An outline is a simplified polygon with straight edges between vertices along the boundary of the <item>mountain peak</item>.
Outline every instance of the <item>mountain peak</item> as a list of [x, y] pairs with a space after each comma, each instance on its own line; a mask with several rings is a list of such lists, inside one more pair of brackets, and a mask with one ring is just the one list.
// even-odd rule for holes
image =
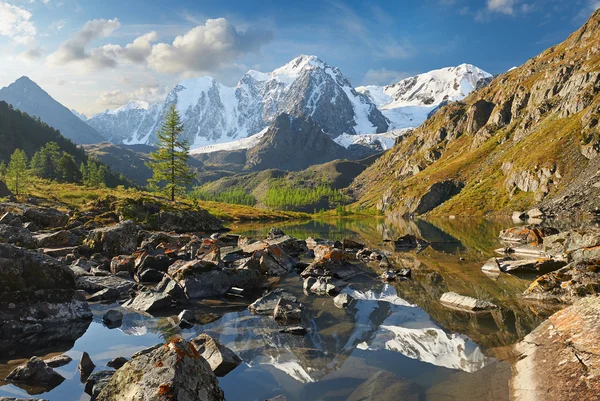
[[39, 85], [28, 77], [26, 76], [22, 76], [19, 78], [10, 85], [8, 86], [25, 87], [35, 88], [38, 89], [43, 90]]

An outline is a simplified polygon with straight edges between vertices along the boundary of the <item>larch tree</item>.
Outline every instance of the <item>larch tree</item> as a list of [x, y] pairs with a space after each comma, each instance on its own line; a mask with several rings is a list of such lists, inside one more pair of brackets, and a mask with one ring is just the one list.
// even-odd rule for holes
[[150, 188], [159, 189], [170, 197], [171, 201], [174, 201], [177, 194], [184, 193], [187, 187], [192, 181], [194, 176], [187, 162], [189, 158], [189, 146], [186, 140], [180, 138], [184, 128], [179, 115], [174, 105], [172, 105], [169, 110], [160, 130], [157, 135], [157, 144], [158, 150], [150, 154], [151, 160], [146, 164], [153, 170], [153, 175], [149, 182]]
[[29, 180], [28, 160], [24, 151], [20, 149], [16, 149], [11, 156], [9, 163], [6, 170], [6, 183], [9, 189], [17, 196], [23, 194], [27, 187]]

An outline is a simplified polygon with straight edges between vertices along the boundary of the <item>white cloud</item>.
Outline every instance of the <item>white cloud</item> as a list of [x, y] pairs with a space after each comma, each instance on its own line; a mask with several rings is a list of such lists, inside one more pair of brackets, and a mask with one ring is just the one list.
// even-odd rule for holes
[[67, 24], [67, 20], [66, 19], [62, 19], [54, 22], [49, 25], [49, 30], [56, 33], [57, 32], [61, 31], [66, 25]]
[[95, 70], [116, 67], [119, 62], [144, 63], [152, 51], [152, 42], [158, 39], [156, 32], [151, 32], [137, 38], [132, 42], [123, 47], [119, 45], [107, 44], [96, 48], [88, 49], [90, 43], [94, 40], [108, 37], [121, 26], [117, 19], [107, 20], [90, 20], [73, 37], [62, 44], [56, 52], [48, 56], [47, 60], [50, 65], [64, 65], [72, 63], [77, 63], [87, 70]]
[[28, 11], [22, 8], [0, 1], [0, 36], [5, 36], [11, 38], [15, 43], [22, 44], [31, 43], [36, 35], [36, 28], [34, 24], [31, 20], [32, 14]]
[[399, 81], [410, 76], [410, 75], [404, 72], [389, 70], [385, 68], [379, 69], [369, 69], [366, 73], [363, 79], [363, 85], [386, 85], [398, 82]]
[[182, 35], [176, 37], [172, 44], [161, 43], [154, 45], [148, 61], [151, 68], [159, 72], [172, 73], [177, 73], [193, 71], [200, 72], [212, 71], [224, 65], [232, 62], [244, 54], [258, 51], [261, 46], [271, 40], [272, 34], [266, 31], [249, 31], [243, 32], [239, 31], [224, 18], [208, 19], [204, 25], [199, 25]]
[[107, 37], [120, 27], [120, 22], [116, 19], [109, 20], [99, 19], [86, 22], [82, 29], [78, 32], [73, 37], [62, 44], [57, 51], [48, 56], [47, 60], [50, 65], [64, 65], [73, 62], [83, 62], [93, 69], [113, 66], [116, 65], [115, 60], [106, 56], [103, 52], [96, 49], [88, 51], [87, 47], [91, 41], [100, 38]]
[[151, 103], [164, 101], [169, 90], [167, 86], [162, 86], [156, 81], [151, 80], [151, 81], [142, 83], [138, 89], [131, 91], [126, 91], [119, 89], [102, 92], [97, 102], [99, 105], [110, 108], [119, 107], [131, 101], [143, 100]]
[[487, 0], [487, 9], [492, 12], [496, 12], [508, 15], [514, 15], [514, 7], [517, 0]]
[[20, 60], [22, 60], [26, 62], [31, 62], [39, 59], [42, 58], [44, 52], [43, 48], [39, 47], [33, 47], [21, 53], [17, 56]]

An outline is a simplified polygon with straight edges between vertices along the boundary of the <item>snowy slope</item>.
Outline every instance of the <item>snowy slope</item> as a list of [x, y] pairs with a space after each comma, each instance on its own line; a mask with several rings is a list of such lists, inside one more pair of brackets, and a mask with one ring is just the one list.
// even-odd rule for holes
[[357, 91], [368, 96], [391, 122], [392, 128], [418, 127], [427, 119], [428, 114], [444, 101], [452, 101], [461, 100], [474, 90], [488, 83], [492, 75], [470, 64], [462, 64], [455, 67], [450, 67], [432, 71], [401, 80], [397, 83], [386, 86], [364, 86], [356, 88]]
[[[266, 132], [268, 128], [265, 128], [260, 132], [245, 138], [227, 142], [218, 142], [216, 143], [208, 141], [206, 145], [195, 148], [190, 151], [191, 154], [200, 154], [211, 153], [219, 151], [229, 151], [238, 150], [249, 149], [257, 145]], [[227, 137], [222, 139], [227, 140]]]
[[[157, 122], [162, 106], [157, 104], [151, 105], [143, 101], [132, 101], [114, 110], [107, 110], [90, 118], [86, 122], [98, 131], [103, 133], [110, 142], [117, 143], [132, 144], [143, 143], [147, 143], [143, 140], [146, 133], [151, 131], [154, 132], [158, 127]], [[138, 141], [138, 134], [141, 134], [141, 140]]]
[[116, 143], [140, 143], [153, 144], [155, 133], [170, 106], [174, 104], [181, 116], [185, 127], [184, 135], [193, 148], [245, 138], [258, 133], [273, 122], [278, 115], [285, 113], [292, 115], [308, 114], [329, 134], [335, 137], [342, 134], [370, 134], [387, 132], [388, 122], [369, 97], [357, 92], [337, 67], [331, 66], [314, 56], [302, 55], [269, 73], [251, 70], [243, 76], [235, 87], [227, 87], [209, 76], [185, 80], [173, 88], [162, 105], [143, 106], [139, 104], [129, 104], [116, 110], [104, 112], [91, 118], [88, 123]]

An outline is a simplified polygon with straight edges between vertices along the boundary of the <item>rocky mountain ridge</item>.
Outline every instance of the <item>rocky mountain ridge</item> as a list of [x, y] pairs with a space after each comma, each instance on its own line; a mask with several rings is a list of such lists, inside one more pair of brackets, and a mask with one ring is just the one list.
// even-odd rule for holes
[[[155, 130], [160, 126], [166, 110], [174, 103], [180, 113], [186, 128], [184, 134], [193, 147], [214, 143], [228, 142], [237, 138], [243, 138], [259, 132], [275, 120], [279, 114], [286, 113], [297, 116], [303, 114], [309, 115], [334, 137], [343, 133], [374, 133], [387, 131], [389, 125], [387, 120], [379, 111], [368, 97], [356, 92], [338, 68], [331, 66], [314, 56], [302, 55], [270, 73], [264, 73], [252, 70], [245, 74], [235, 87], [228, 87], [209, 77], [189, 79], [178, 84], [168, 95], [164, 104], [151, 106], [131, 103], [113, 111], [108, 111], [92, 117], [88, 123], [102, 132], [114, 142], [123, 143], [153, 143]], [[132, 128], [132, 120], [143, 122]]]
[[474, 92], [462, 101], [445, 106], [422, 126], [404, 137], [399, 144], [357, 178], [352, 190], [362, 206], [376, 208], [387, 213], [409, 214], [430, 212], [442, 214], [488, 214], [511, 210], [524, 210], [535, 203], [557, 197], [600, 153], [600, 135], [598, 128], [600, 113], [600, 11], [596, 11], [585, 25], [560, 44], [552, 47], [519, 67], [499, 76], [488, 86]]
[[[303, 55], [268, 74], [251, 70], [243, 76], [235, 87], [228, 87], [209, 77], [189, 79], [178, 84], [169, 94], [164, 104], [149, 105], [145, 102], [131, 102], [115, 110], [108, 110], [89, 119], [88, 123], [115, 143], [153, 143], [155, 130], [159, 127], [166, 109], [172, 104], [176, 105], [183, 118], [186, 129], [186, 136], [194, 148], [218, 145], [232, 142], [244, 142], [246, 138], [257, 134], [272, 123], [279, 114], [284, 113], [296, 116], [308, 115], [333, 137], [377, 134], [398, 128], [415, 127], [421, 124], [440, 103], [461, 99], [477, 86], [481, 86], [489, 82], [491, 75], [476, 67], [467, 64], [421, 74], [386, 87], [371, 86], [354, 88], [338, 68], [331, 66], [314, 56]], [[241, 143], [242, 148], [250, 147]]]

